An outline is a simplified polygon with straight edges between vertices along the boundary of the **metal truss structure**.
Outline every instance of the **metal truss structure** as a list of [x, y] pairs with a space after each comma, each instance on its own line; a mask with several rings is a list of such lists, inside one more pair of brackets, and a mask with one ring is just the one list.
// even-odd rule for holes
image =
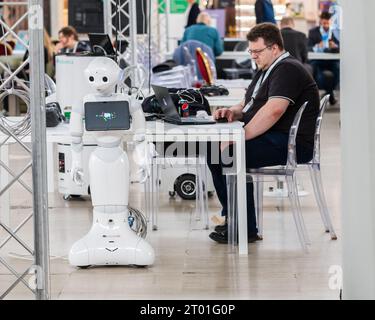
[[[115, 36], [122, 43], [118, 51], [119, 60], [123, 59], [124, 61], [133, 66], [140, 64], [150, 70], [153, 65], [161, 61], [169, 50], [168, 35], [168, 28], [170, 0], [144, 0], [140, 1], [122, 0], [106, 0], [104, 3], [104, 16], [105, 32], [110, 35]], [[144, 28], [141, 33], [137, 28], [137, 11], [143, 13], [143, 22]], [[124, 52], [121, 48], [128, 48]]]
[[170, 4], [170, 0], [152, 0], [151, 3], [151, 24], [150, 22], [151, 27], [150, 32], [151, 30], [151, 36], [155, 41], [158, 45], [158, 52], [163, 55], [170, 51], [169, 44], [169, 36], [168, 38], [169, 30], [169, 24]]
[[[128, 0], [104, 0], [104, 14], [105, 32], [110, 35], [115, 34], [116, 39], [122, 42], [122, 46], [130, 48], [131, 55], [129, 63], [132, 65], [137, 65], [137, 22], [136, 1]], [[120, 58], [125, 54], [119, 50], [118, 54]], [[122, 21], [126, 21], [127, 23], [122, 24]]]
[[[18, 272], [0, 253], [0, 263], [17, 279], [6, 289], [0, 288], [0, 299], [6, 298], [19, 283], [23, 284], [39, 299], [49, 299], [49, 253], [48, 212], [46, 158], [45, 94], [44, 83], [43, 6], [43, 0], [9, 1], [1, 2], [0, 6], [24, 6], [27, 11], [20, 19], [10, 26], [4, 21], [0, 19], [1, 28], [5, 31], [1, 41], [11, 36], [25, 46], [29, 52], [29, 57], [15, 71], [0, 61], [0, 66], [6, 76], [0, 87], [0, 96], [16, 94], [20, 97], [27, 97], [29, 102], [29, 112], [21, 122], [23, 127], [7, 125], [6, 119], [0, 122], [0, 151], [8, 150], [10, 144], [15, 144], [25, 150], [30, 160], [26, 166], [18, 172], [14, 172], [9, 165], [0, 160], [0, 205], [3, 212], [9, 209], [9, 189], [18, 182], [33, 197], [33, 210], [16, 228], [11, 228], [10, 221], [4, 220], [4, 215], [0, 215], [0, 227], [5, 230], [7, 237], [0, 242], [0, 251], [12, 238], [33, 257], [33, 264], [22, 272]], [[18, 232], [33, 218], [34, 244], [33, 248], [22, 239]], [[28, 21], [29, 35], [29, 44], [24, 42], [15, 31], [20, 24], [26, 20]], [[29, 84], [20, 79], [18, 75], [28, 63], [30, 67], [30, 80]], [[32, 172], [32, 187], [27, 184], [24, 179], [31, 168]], [[28, 137], [32, 141], [32, 149], [23, 140]]]

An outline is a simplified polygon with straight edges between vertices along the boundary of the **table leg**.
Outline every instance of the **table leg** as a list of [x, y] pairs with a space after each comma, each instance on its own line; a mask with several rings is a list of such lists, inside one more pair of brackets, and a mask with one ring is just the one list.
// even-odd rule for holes
[[[7, 191], [2, 195], [0, 197], [0, 221], [9, 227], [10, 223], [10, 196], [9, 191]], [[8, 165], [9, 161], [9, 146], [5, 144], [5, 145], [1, 146], [0, 149], [0, 158], [2, 162], [6, 165]], [[9, 182], [9, 177], [8, 173], [5, 169], [0, 166], [0, 190], [6, 186]]]
[[248, 245], [247, 222], [247, 214], [246, 191], [246, 162], [245, 145], [244, 132], [241, 132], [240, 138], [238, 140], [236, 151], [237, 173], [237, 203], [238, 207], [237, 211], [238, 213], [238, 220], [237, 218], [238, 226], [238, 234], [239, 240], [238, 244], [239, 248], [239, 255], [248, 255]]

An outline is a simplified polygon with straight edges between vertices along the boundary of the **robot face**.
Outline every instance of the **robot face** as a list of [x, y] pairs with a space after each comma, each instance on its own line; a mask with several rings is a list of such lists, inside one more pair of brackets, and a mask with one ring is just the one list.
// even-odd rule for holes
[[90, 85], [101, 94], [109, 94], [113, 92], [115, 87], [118, 83], [120, 78], [121, 70], [117, 64], [112, 59], [105, 57], [97, 57], [90, 63], [85, 71], [85, 76]]

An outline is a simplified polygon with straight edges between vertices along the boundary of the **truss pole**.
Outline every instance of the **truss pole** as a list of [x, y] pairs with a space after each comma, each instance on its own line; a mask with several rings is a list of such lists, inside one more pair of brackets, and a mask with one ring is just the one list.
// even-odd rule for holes
[[46, 150], [46, 120], [45, 115], [44, 66], [43, 23], [43, 0], [29, 0], [29, 18], [30, 56], [30, 101], [32, 129], [32, 162], [34, 223], [34, 242], [35, 258], [36, 288], [36, 300], [45, 300], [49, 299], [49, 253], [48, 210], [47, 171]]

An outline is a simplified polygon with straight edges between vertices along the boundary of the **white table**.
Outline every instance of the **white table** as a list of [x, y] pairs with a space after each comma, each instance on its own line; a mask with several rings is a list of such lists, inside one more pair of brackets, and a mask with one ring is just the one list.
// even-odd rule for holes
[[216, 57], [216, 60], [232, 60], [243, 59], [241, 60], [249, 59], [251, 58], [250, 54], [246, 51], [224, 51], [221, 55]]
[[207, 98], [208, 101], [210, 105], [210, 107], [231, 107], [237, 104], [243, 100], [244, 96], [244, 94], [240, 97], [234, 97], [230, 95], [228, 96], [208, 97]]
[[[237, 172], [237, 176], [238, 192], [237, 196], [238, 228], [239, 242], [238, 249], [240, 255], [248, 255], [247, 230], [247, 215], [246, 192], [246, 172], [245, 149], [244, 130], [241, 122], [229, 123], [219, 123], [212, 125], [201, 125], [197, 126], [187, 125], [181, 126], [165, 123], [161, 121], [155, 121], [153, 122], [147, 122], [146, 136], [148, 141], [157, 142], [180, 142], [235, 141], [237, 145], [235, 157]], [[69, 126], [64, 124], [54, 128], [47, 128], [47, 155], [49, 186], [49, 191], [53, 191], [54, 163], [54, 158], [53, 145], [56, 143], [70, 143]], [[0, 204], [1, 210], [0, 215], [0, 219], [6, 223], [9, 222], [10, 209], [9, 208], [10, 200], [8, 191], [0, 199]], [[3, 162], [8, 163], [9, 155], [9, 145], [2, 145], [0, 152], [0, 157]], [[6, 185], [8, 180], [6, 171], [0, 168], [0, 187]], [[83, 138], [83, 143], [92, 143], [94, 138], [93, 133], [86, 133]], [[0, 142], [5, 138], [4, 134], [0, 131]], [[23, 141], [30, 142], [30, 137], [26, 137]]]
[[215, 108], [218, 107], [230, 107], [236, 105], [244, 99], [246, 91], [252, 80], [238, 79], [231, 80], [227, 79], [215, 79], [215, 85], [221, 85], [227, 88], [230, 94], [226, 96], [215, 96], [211, 97], [207, 96], [206, 97], [211, 107]]
[[[224, 51], [221, 55], [216, 57], [216, 60], [238, 60], [236, 59], [243, 60], [249, 59], [251, 58], [250, 54], [246, 51]], [[340, 58], [340, 53], [335, 53], [313, 52], [308, 52], [308, 59], [311, 60], [339, 60]], [[165, 55], [166, 59], [172, 59], [174, 53], [170, 52]]]
[[314, 52], [309, 52], [308, 55], [308, 59], [311, 60], [340, 60], [340, 54], [338, 53], [332, 53]]

